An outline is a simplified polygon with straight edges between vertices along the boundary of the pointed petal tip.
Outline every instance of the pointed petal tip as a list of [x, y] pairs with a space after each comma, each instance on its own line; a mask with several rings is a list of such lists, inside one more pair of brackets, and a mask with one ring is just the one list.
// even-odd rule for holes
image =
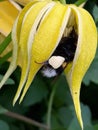
[[80, 124], [81, 130], [84, 130], [83, 123], [83, 121], [81, 121]]
[[83, 124], [81, 127], [82, 130], [84, 130]]
[[82, 130], [83, 130], [83, 122], [81, 112], [81, 108], [79, 98], [80, 93], [76, 91], [77, 92], [73, 92], [72, 95], [73, 100], [76, 113], [76, 115]]
[[17, 93], [16, 94], [13, 100], [13, 107], [15, 105], [20, 95], [21, 94]]
[[14, 99], [12, 104], [14, 108], [16, 101]]
[[22, 95], [19, 101], [19, 104], [21, 104], [21, 102], [22, 102], [25, 95]]
[[2, 79], [0, 82], [0, 90], [2, 88], [5, 82], [2, 82]]

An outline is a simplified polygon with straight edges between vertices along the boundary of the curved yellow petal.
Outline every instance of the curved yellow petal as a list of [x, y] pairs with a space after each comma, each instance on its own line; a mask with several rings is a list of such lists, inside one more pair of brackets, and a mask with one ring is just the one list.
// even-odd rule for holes
[[[20, 82], [18, 89], [18, 90], [14, 99], [14, 101], [15, 103], [18, 98], [25, 83], [26, 82], [29, 70], [30, 63], [31, 59], [31, 53], [32, 43], [34, 38], [35, 32], [36, 34], [37, 27], [41, 19], [46, 11], [49, 7], [47, 6], [47, 2], [40, 3], [40, 2], [38, 3], [33, 6], [27, 11], [23, 20], [21, 31], [20, 36], [19, 47], [20, 45], [20, 53], [21, 57], [25, 57], [22, 59], [21, 58], [22, 62], [22, 72]], [[29, 39], [28, 39], [30, 31], [31, 31], [31, 27], [32, 29], [32, 35], [29, 41]]]
[[0, 90], [9, 77], [13, 72], [16, 68], [17, 66], [17, 62], [18, 48], [17, 39], [16, 35], [16, 31], [18, 19], [17, 18], [14, 24], [14, 26], [12, 30], [12, 38], [13, 42], [12, 43], [13, 47], [13, 51], [12, 55], [11, 59], [12, 57], [11, 62], [8, 69], [3, 77], [3, 78], [0, 83]]
[[[59, 42], [63, 34], [65, 26], [66, 26], [70, 13], [69, 9], [67, 13], [67, 11], [68, 7], [66, 5], [66, 8], [60, 4], [58, 3], [49, 11], [48, 15], [47, 12], [45, 17], [44, 15], [44, 18], [40, 24], [38, 28], [38, 31], [37, 31], [35, 36], [34, 39], [32, 47], [32, 56], [31, 60], [30, 69], [28, 76], [28, 77], [23, 93], [21, 97], [20, 102], [22, 101], [24, 96], [28, 89], [34, 77], [37, 72], [42, 66], [44, 64], [39, 64], [39, 67], [38, 69], [34, 69], [34, 64], [36, 63], [36, 66], [38, 66], [37, 64], [40, 63], [42, 63], [48, 60], [51, 55], [55, 49]], [[57, 17], [54, 16], [57, 15]], [[55, 23], [55, 27], [54, 25]], [[34, 62], [35, 60], [35, 63]]]
[[20, 63], [21, 59], [21, 58], [19, 54], [19, 45], [18, 44], [20, 35], [19, 37], [20, 33], [20, 31], [22, 23], [22, 21], [26, 12], [28, 9], [29, 8], [33, 5], [31, 4], [33, 4], [37, 1], [33, 1], [35, 2], [32, 2], [26, 6], [26, 9], [25, 7], [17, 18], [14, 24], [12, 31], [12, 39], [13, 43], [12, 41], [13, 47], [12, 59], [9, 67], [7, 71], [3, 77], [3, 78], [0, 83], [0, 88], [1, 88], [12, 73], [15, 69], [18, 63], [21, 67], [21, 61]]
[[[0, 31], [4, 36], [5, 34], [5, 36], [9, 34], [12, 29], [12, 27], [21, 9], [19, 5], [11, 1], [2, 1], [4, 2], [0, 2]], [[11, 63], [8, 70], [4, 76], [1, 82], [0, 83], [0, 88], [2, 87], [5, 82], [15, 69], [17, 65], [16, 66], [15, 60], [17, 57], [17, 52], [18, 54], [17, 50], [18, 46], [17, 48], [16, 40], [15, 39], [15, 44], [13, 44], [13, 54]], [[4, 53], [5, 53], [9, 50], [12, 49], [12, 45], [9, 45], [5, 51]], [[15, 34], [16, 31], [15, 30], [13, 34]]]
[[[18, 46], [16, 40], [13, 42], [12, 41], [13, 45], [13, 50], [12, 59], [9, 67], [7, 71], [3, 77], [3, 78], [0, 83], [0, 88], [2, 88], [2, 87], [6, 81], [16, 68], [17, 66], [16, 62], [18, 51]], [[15, 32], [16, 33], [15, 29], [17, 22], [17, 21], [16, 19], [15, 25], [12, 32], [13, 36], [12, 40], [15, 36]]]
[[72, 96], [74, 103], [77, 116], [82, 128], [83, 128], [83, 126], [81, 114], [80, 103], [79, 99], [80, 93], [80, 88], [83, 77], [90, 65], [95, 55], [96, 50], [97, 46], [97, 32], [95, 24], [90, 14], [85, 10], [81, 8], [71, 5], [70, 8], [71, 8], [73, 13], [74, 13], [76, 19], [76, 23], [78, 27], [78, 39], [77, 48], [76, 50], [74, 59], [72, 65], [66, 69], [65, 70], [66, 75], [70, 88]]
[[[42, 9], [38, 15], [38, 16], [35, 21], [35, 25], [34, 23], [33, 26], [29, 35], [30, 35], [29, 39], [27, 44], [31, 46], [28, 48], [31, 48], [32, 42], [34, 47], [32, 47], [32, 49], [37, 47], [37, 49], [39, 45], [40, 50], [38, 49], [38, 51], [34, 50], [32, 50], [32, 54], [29, 53], [31, 52], [27, 50], [29, 52], [28, 56], [28, 64], [29, 65], [25, 64], [27, 66], [24, 66], [24, 70], [22, 69], [23, 74], [22, 74], [21, 78], [22, 78], [16, 95], [14, 99], [14, 103], [15, 103], [19, 96], [20, 92], [21, 88], [22, 90], [23, 85], [27, 79], [26, 85], [21, 99], [22, 100], [35, 75], [36, 72], [40, 69], [42, 65], [42, 64], [37, 65], [37, 64], [33, 62], [36, 62], [41, 62], [46, 61], [52, 52], [50, 51], [55, 49], [54, 48], [53, 46], [57, 47], [58, 42], [61, 38], [64, 30], [63, 26], [66, 25], [68, 17], [67, 16], [65, 24], [64, 22], [64, 17], [67, 7], [65, 9], [65, 7], [60, 4], [55, 6], [53, 10], [52, 7], [54, 6], [54, 2], [51, 2]], [[43, 59], [40, 61], [40, 57], [44, 58], [46, 52], [45, 48], [42, 54], [41, 56], [39, 52], [41, 52], [45, 41], [46, 41], [45, 38], [47, 39], [48, 38], [48, 34], [50, 34], [52, 37], [54, 34], [55, 38], [56, 39], [52, 38], [53, 39], [48, 40], [46, 46], [48, 49], [51, 44], [51, 40], [52, 40], [52, 43], [55, 40], [54, 44], [52, 44], [52, 48], [51, 49], [47, 55], [45, 59]], [[35, 68], [34, 70], [34, 64], [35, 64], [40, 67], [36, 70]], [[23, 24], [24, 29], [26, 30], [28, 24], [24, 25], [25, 21]], [[63, 11], [60, 12], [60, 11], [57, 12], [57, 8], [59, 8]], [[44, 17], [44, 18], [41, 23], [39, 23], [41, 18]], [[58, 13], [59, 17], [56, 17], [55, 19], [55, 14]], [[34, 42], [33, 43], [33, 38], [34, 32], [35, 34], [36, 33], [34, 38]], [[55, 29], [54, 23], [59, 25], [58, 27], [56, 24], [56, 28]], [[46, 30], [45, 32], [43, 31], [43, 27], [47, 29]], [[33, 57], [30, 58], [30, 54], [32, 56], [34, 55], [34, 59], [33, 61]], [[57, 26], [59, 29], [57, 32], [56, 30]], [[26, 79], [28, 72], [29, 72], [28, 78]], [[39, 37], [43, 37], [40, 40], [38, 39]], [[47, 34], [47, 38], [42, 36], [44, 36]], [[48, 24], [49, 26], [48, 31], [47, 28]], [[59, 18], [60, 16], [61, 18], [62, 19], [58, 20]], [[53, 28], [53, 30], [50, 30], [50, 28]], [[26, 63], [27, 59], [26, 59], [24, 59]], [[38, 55], [37, 57], [36, 58], [36, 54]], [[39, 61], [38, 60], [38, 56], [39, 56], [39, 60]], [[31, 20], [31, 16], [29, 19]], [[62, 27], [61, 25], [62, 23], [63, 25]], [[38, 28], [38, 32], [37, 30], [36, 28]], [[58, 36], [58, 41], [57, 39]], [[61, 8], [63, 7], [63, 9]], [[46, 12], [47, 10], [47, 14]], [[53, 20], [53, 16], [54, 18]], [[35, 32], [34, 31], [35, 28]], [[24, 30], [23, 32], [25, 32]], [[41, 33], [42, 31], [43, 33]], [[41, 36], [39, 36], [40, 34]], [[26, 37], [28, 37], [27, 35]], [[39, 40], [39, 42], [37, 41]], [[22, 41], [21, 43], [23, 43]], [[30, 68], [30, 72], [29, 70]], [[25, 81], [24, 79], [25, 77]], [[60, 15], [61, 13], [61, 16]], [[56, 31], [53, 31], [54, 30]], [[22, 40], [22, 37], [21, 38]]]
[[[21, 9], [20, 7], [19, 9], [19, 6], [17, 5], [16, 6], [12, 4], [10, 1], [3, 1], [1, 2], [0, 3], [0, 31], [3, 35], [7, 36], [10, 32], [12, 28], [14, 22], [18, 14]], [[17, 7], [15, 7], [18, 6], [18, 9]]]

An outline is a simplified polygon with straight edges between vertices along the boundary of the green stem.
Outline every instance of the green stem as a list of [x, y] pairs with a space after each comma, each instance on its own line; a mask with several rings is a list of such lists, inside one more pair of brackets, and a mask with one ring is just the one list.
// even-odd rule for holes
[[11, 32], [0, 45], [0, 55], [2, 53], [9, 44], [11, 41]]
[[56, 91], [57, 85], [53, 85], [55, 86], [51, 85], [53, 86], [52, 92], [51, 92], [48, 105], [47, 120], [47, 125], [50, 130], [51, 127], [51, 117], [52, 107], [54, 96]]
[[0, 0], [0, 2], [4, 1], [5, 0]]
[[2, 64], [10, 58], [12, 54], [12, 51], [8, 52], [7, 54], [0, 58], [0, 66]]
[[66, 4], [66, 0], [59, 0], [62, 4]]
[[87, 0], [79, 0], [73, 4], [75, 4], [75, 5], [79, 6], [85, 2], [87, 2]]

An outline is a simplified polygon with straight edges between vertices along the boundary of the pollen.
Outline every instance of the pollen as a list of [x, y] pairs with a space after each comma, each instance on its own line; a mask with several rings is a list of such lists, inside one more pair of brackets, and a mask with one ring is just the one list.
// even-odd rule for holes
[[59, 68], [63, 63], [65, 60], [65, 58], [61, 56], [52, 56], [49, 60], [49, 64], [55, 69]]

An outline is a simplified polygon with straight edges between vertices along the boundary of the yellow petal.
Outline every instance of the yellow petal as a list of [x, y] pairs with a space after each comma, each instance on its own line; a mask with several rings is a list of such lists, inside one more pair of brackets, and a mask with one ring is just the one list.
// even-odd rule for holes
[[[38, 3], [33, 6], [27, 11], [23, 20], [21, 31], [20, 36], [19, 47], [20, 45], [20, 53], [21, 57], [25, 57], [24, 58], [20, 60], [22, 60], [22, 65], [21, 63], [22, 68], [22, 72], [20, 82], [18, 89], [18, 90], [15, 97], [14, 101], [15, 103], [18, 98], [20, 94], [24, 84], [25, 84], [26, 80], [27, 80], [27, 76], [29, 71], [30, 62], [31, 58], [31, 54], [32, 42], [37, 29], [37, 27], [39, 23], [40, 20], [45, 12], [49, 7], [46, 5], [48, 3], [46, 2], [40, 3], [40, 2]], [[30, 31], [31, 31], [31, 27], [32, 29], [32, 35], [30, 39], [28, 39]], [[45, 5], [47, 6], [45, 7], [44, 7]]]
[[[24, 89], [23, 94], [20, 101], [22, 101], [23, 98], [31, 83], [35, 75], [40, 68], [41, 68], [42, 64], [37, 65], [36, 63], [33, 62], [36, 62], [41, 63], [47, 60], [53, 51], [55, 46], [56, 47], [58, 43], [58, 42], [62, 36], [62, 34], [64, 30], [63, 26], [67, 25], [67, 21], [68, 17], [67, 18], [65, 23], [64, 23], [65, 19], [64, 18], [66, 12], [67, 6], [66, 8], [60, 4], [58, 4], [53, 7], [52, 7], [54, 4], [54, 2], [51, 3], [45, 6], [40, 12], [37, 18], [36, 17], [35, 23], [32, 28], [28, 42], [28, 45], [33, 43], [32, 50], [32, 54], [28, 55], [30, 59], [30, 55], [33, 56], [34, 54], [34, 57], [31, 57], [30, 64], [30, 68], [27, 69], [30, 69], [27, 80], [26, 85]], [[45, 8], [48, 7], [49, 9], [47, 11], [46, 15], [44, 15], [44, 18], [40, 24], [39, 27], [38, 32], [37, 30], [36, 34], [34, 38], [34, 42], [33, 39], [32, 34], [34, 33], [34, 29], [37, 22], [39, 25], [39, 23], [41, 18], [42, 13], [43, 14], [44, 14], [44, 13], [47, 8]], [[51, 36], [55, 36], [53, 37], [52, 37], [47, 42], [47, 44], [45, 44], [46, 39], [47, 41], [48, 36], [49, 33], [50, 35]], [[20, 93], [18, 92], [20, 91], [18, 91], [15, 97], [14, 102], [15, 103]], [[38, 66], [38, 69], [34, 69], [35, 64], [36, 64], [36, 66]], [[58, 17], [54, 17], [56, 13], [58, 13]], [[50, 45], [50, 50], [46, 51], [49, 47]], [[59, 26], [54, 26], [54, 23], [58, 25]], [[44, 48], [47, 48], [43, 50], [43, 46], [44, 44]], [[36, 50], [35, 48], [38, 48], [39, 45], [39, 49]], [[57, 11], [57, 8], [59, 8], [59, 11]], [[43, 27], [44, 28], [47, 28], [45, 29], [44, 30], [43, 32]], [[39, 22], [36, 21], [38, 20], [37, 19], [39, 19]], [[40, 55], [40, 52], [44, 52], [42, 53]], [[23, 73], [25, 72], [22, 69]], [[53, 43], [55, 44], [51, 44], [51, 42]], [[18, 90], [21, 88], [20, 86]], [[61, 26], [62, 24], [64, 25], [62, 26]], [[49, 26], [49, 28], [46, 27]], [[40, 40], [38, 39], [41, 38]], [[61, 9], [61, 13], [60, 11]], [[47, 36], [45, 36], [46, 34]], [[33, 49], [34, 47], [34, 51]], [[69, 13], [68, 14], [69, 16]], [[39, 18], [40, 17], [40, 20]], [[54, 30], [51, 30], [52, 29]], [[32, 43], [29, 43], [30, 42]], [[49, 53], [46, 53], [47, 52]], [[24, 78], [24, 75], [23, 76]], [[22, 81], [23, 83], [23, 80]]]
[[12, 41], [13, 46], [13, 50], [12, 59], [9, 67], [7, 71], [3, 77], [3, 78], [0, 83], [0, 88], [1, 88], [12, 73], [15, 69], [18, 63], [21, 67], [21, 62], [20, 64], [21, 58], [19, 54], [19, 45], [18, 44], [19, 40], [20, 30], [22, 25], [22, 21], [26, 12], [28, 9], [29, 8], [33, 5], [31, 4], [33, 4], [37, 1], [33, 1], [35, 2], [32, 2], [25, 7], [17, 18], [14, 24], [12, 31], [12, 39], [13, 43]]
[[74, 103], [77, 116], [82, 128], [83, 128], [83, 126], [81, 114], [80, 103], [79, 99], [80, 93], [80, 88], [83, 77], [90, 65], [95, 55], [96, 50], [97, 46], [97, 32], [95, 24], [92, 18], [89, 13], [85, 10], [83, 9], [72, 5], [70, 7], [76, 18], [76, 23], [78, 27], [78, 39], [77, 48], [76, 50], [74, 59], [72, 65], [68, 66], [67, 70], [66, 68], [65, 71], [66, 75], [70, 88], [72, 96]]
[[14, 5], [9, 1], [3, 1], [1, 2], [0, 3], [0, 31], [3, 35], [7, 36], [10, 32], [12, 28], [14, 22], [21, 8], [17, 5], [15, 3]]
[[[5, 36], [9, 34], [12, 29], [12, 27], [16, 19], [16, 18], [18, 15], [21, 9], [20, 6], [15, 3], [16, 2], [10, 1], [2, 1], [4, 2], [0, 2], [0, 31], [4, 36], [5, 34]], [[13, 54], [11, 63], [8, 70], [4, 76], [3, 79], [0, 84], [0, 88], [2, 87], [5, 82], [15, 69], [16, 67], [15, 59], [17, 58], [17, 45], [15, 40], [15, 44], [13, 46]], [[12, 49], [12, 43], [10, 44], [9, 45], [2, 55], [6, 53], [10, 50]]]
[[[66, 8], [60, 4], [56, 4], [44, 18], [42, 22], [41, 22], [38, 30], [35, 36], [32, 47], [32, 56], [33, 56], [31, 60], [30, 70], [29, 72], [27, 81], [21, 98], [20, 101], [20, 102], [22, 101], [24, 96], [28, 89], [34, 77], [37, 72], [41, 67], [43, 65], [40, 65], [40, 68], [36, 69], [37, 70], [33, 69], [33, 67], [34, 61], [39, 63], [43, 63], [43, 62], [47, 61], [47, 60], [51, 55], [58, 44], [60, 39], [61, 39], [64, 29], [63, 27], [65, 27], [66, 26], [69, 14], [69, 13], [65, 12], [67, 11], [67, 7], [68, 9], [67, 5]], [[66, 13], [67, 13], [68, 16], [66, 18]], [[57, 17], [54, 16], [57, 15]], [[55, 27], [54, 25], [55, 23]]]

